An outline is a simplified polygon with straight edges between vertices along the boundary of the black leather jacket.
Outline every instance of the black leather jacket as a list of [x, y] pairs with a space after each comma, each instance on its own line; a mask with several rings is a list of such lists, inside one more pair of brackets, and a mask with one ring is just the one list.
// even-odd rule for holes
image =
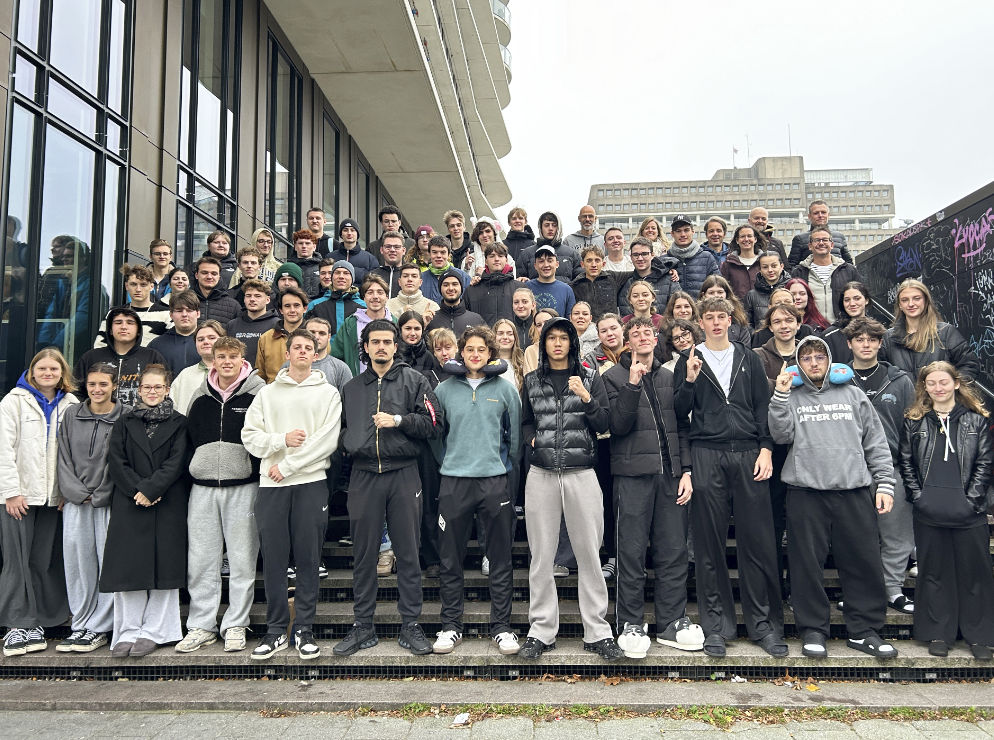
[[[957, 424], [955, 450], [959, 464], [961, 481], [967, 499], [977, 514], [985, 514], [989, 505], [992, 467], [994, 448], [988, 419], [978, 414], [956, 405], [953, 414]], [[934, 447], [940, 435], [940, 427], [938, 419], [934, 412], [930, 412], [920, 419], [905, 419], [899, 456], [899, 466], [908, 500], [913, 502], [920, 498], [922, 484], [926, 477]]]
[[[410, 441], [430, 439], [440, 434], [443, 427], [442, 410], [425, 377], [402, 362], [396, 361], [382, 379], [370, 367], [348, 382], [343, 392], [342, 444], [353, 459], [353, 465], [364, 471], [382, 473], [400, 469], [416, 463], [421, 446]], [[380, 411], [403, 417], [400, 426], [377, 429], [372, 420], [374, 414]]]
[[[525, 376], [522, 392], [522, 410], [523, 442], [528, 445], [534, 440], [531, 464], [544, 469], [558, 471], [594, 467], [597, 459], [597, 434], [607, 432], [609, 428], [608, 398], [603, 381], [596, 369], [579, 360], [579, 343], [575, 328], [567, 319], [557, 318], [545, 323], [539, 343], [539, 369]], [[562, 397], [557, 396], [551, 381], [547, 379], [548, 361], [544, 351], [546, 334], [553, 327], [565, 330], [570, 337], [570, 374], [581, 376], [585, 389], [592, 395], [589, 403], [583, 403], [579, 396], [567, 390]]]
[[954, 365], [960, 373], [971, 378], [976, 378], [981, 369], [979, 360], [963, 337], [955, 327], [945, 322], [938, 322], [938, 340], [931, 349], [923, 352], [916, 352], [906, 347], [904, 343], [906, 336], [903, 326], [898, 323], [885, 333], [879, 353], [879, 359], [887, 361], [910, 374], [913, 379], [917, 379], [919, 370], [934, 361], [945, 360]]

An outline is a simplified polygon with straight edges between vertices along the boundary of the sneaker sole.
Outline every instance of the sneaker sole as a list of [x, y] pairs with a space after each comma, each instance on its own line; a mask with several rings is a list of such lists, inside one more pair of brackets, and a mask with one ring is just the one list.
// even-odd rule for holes
[[306, 654], [302, 652], [298, 648], [297, 652], [298, 656], [301, 660], [309, 660], [319, 658], [321, 654], [320, 649], [313, 653]]
[[865, 645], [856, 645], [847, 641], [847, 646], [851, 649], [864, 653], [879, 659], [892, 659], [898, 657], [898, 651], [895, 649], [886, 653], [881, 653], [874, 649]]
[[251, 655], [251, 659], [256, 660], [267, 660], [273, 657], [276, 653], [284, 651], [288, 648], [288, 644], [284, 644], [277, 647], [269, 653], [263, 655], [257, 654], [253, 652]]
[[87, 653], [92, 652], [108, 644], [109, 643], [105, 642], [101, 644], [81, 645], [74, 645], [72, 648], [72, 652]]
[[409, 650], [412, 654], [417, 655], [427, 655], [432, 653], [432, 647], [428, 646], [427, 648], [422, 650], [418, 650], [411, 645], [407, 640], [398, 639], [398, 644], [403, 648]]
[[648, 649], [644, 652], [624, 651], [625, 657], [632, 659], [644, 659], [647, 657]]
[[802, 655], [806, 657], [818, 659], [822, 659], [827, 658], [827, 648], [820, 651], [814, 650], [810, 650], [806, 648], [802, 647]]
[[32, 645], [30, 644], [25, 646], [25, 652], [34, 652], [45, 651], [48, 646], [47, 640], [44, 644], [36, 644]]
[[461, 644], [461, 640], [452, 645], [440, 648], [438, 648], [433, 644], [431, 652], [435, 654], [448, 654], [452, 653], [457, 645]]
[[224, 649], [223, 647], [224, 652], [239, 652], [245, 650], [247, 646], [247, 642], [243, 641], [239, 643], [231, 643], [225, 642]]
[[658, 644], [684, 651], [699, 651], [704, 650], [704, 643], [680, 643], [674, 640], [668, 640], [657, 636], [656, 640]]
[[503, 648], [498, 645], [498, 650], [500, 654], [505, 656], [516, 655], [520, 652], [520, 645], [515, 648]]
[[196, 651], [203, 647], [205, 647], [214, 644], [217, 640], [217, 636], [212, 639], [204, 642], [199, 643], [192, 647], [185, 648], [181, 648], [180, 645], [176, 645], [174, 649], [176, 652], [183, 653], [191, 653]]
[[61, 643], [57, 644], [55, 650], [58, 652], [71, 652], [75, 651], [75, 644], [65, 644]]
[[371, 648], [378, 644], [378, 637], [375, 636], [358, 644], [354, 649], [348, 650], [339, 650], [337, 647], [333, 649], [333, 654], [338, 656], [345, 657], [352, 655], [359, 651], [359, 650]]
[[11, 657], [23, 655], [27, 653], [27, 648], [10, 648], [4, 647], [2, 651], [5, 657]]

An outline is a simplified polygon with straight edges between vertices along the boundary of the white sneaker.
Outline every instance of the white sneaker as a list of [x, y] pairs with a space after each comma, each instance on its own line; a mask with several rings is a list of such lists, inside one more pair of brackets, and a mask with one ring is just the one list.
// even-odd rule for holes
[[182, 653], [187, 653], [195, 651], [202, 647], [212, 644], [217, 640], [217, 633], [199, 628], [195, 628], [188, 631], [187, 635], [174, 647], [175, 651]]
[[224, 652], [234, 652], [246, 649], [246, 627], [230, 627], [225, 630], [224, 639]]
[[517, 654], [520, 648], [517, 637], [513, 632], [502, 632], [495, 636], [493, 639], [497, 646], [499, 651], [503, 655], [513, 655]]
[[567, 577], [570, 575], [570, 571], [568, 567], [564, 565], [554, 565], [553, 574], [555, 578]]
[[436, 654], [447, 654], [452, 652], [457, 645], [461, 644], [462, 640], [462, 634], [452, 630], [443, 630], [437, 633], [437, 638], [432, 647], [432, 652]]
[[625, 623], [622, 633], [617, 639], [618, 646], [623, 650], [626, 657], [636, 659], [644, 659], [651, 645], [651, 640], [647, 634], [647, 623], [641, 626], [633, 624]]
[[657, 643], [685, 651], [699, 651], [704, 649], [704, 634], [700, 626], [692, 623], [689, 618], [685, 616], [674, 621], [662, 633], [657, 635]]
[[481, 567], [481, 574], [485, 576], [489, 576], [490, 572], [490, 562], [488, 557], [484, 556], [482, 560]]

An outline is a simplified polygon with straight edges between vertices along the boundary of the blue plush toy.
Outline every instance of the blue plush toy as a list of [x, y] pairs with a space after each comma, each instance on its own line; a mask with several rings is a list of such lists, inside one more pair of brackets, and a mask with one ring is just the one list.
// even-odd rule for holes
[[[835, 384], [844, 384], [850, 381], [853, 377], [853, 371], [849, 366], [842, 363], [833, 363], [830, 368], [828, 375], [830, 383]], [[802, 385], [804, 381], [800, 373], [799, 367], [795, 365], [786, 368], [785, 372], [792, 376], [792, 387], [797, 387]]]

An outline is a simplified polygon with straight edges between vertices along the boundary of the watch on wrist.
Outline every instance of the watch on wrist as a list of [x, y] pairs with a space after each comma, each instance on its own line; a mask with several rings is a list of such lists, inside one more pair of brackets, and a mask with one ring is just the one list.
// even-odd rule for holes
[[399, 427], [402, 421], [402, 416], [396, 413], [393, 417], [393, 422], [394, 420], [395, 427]]

